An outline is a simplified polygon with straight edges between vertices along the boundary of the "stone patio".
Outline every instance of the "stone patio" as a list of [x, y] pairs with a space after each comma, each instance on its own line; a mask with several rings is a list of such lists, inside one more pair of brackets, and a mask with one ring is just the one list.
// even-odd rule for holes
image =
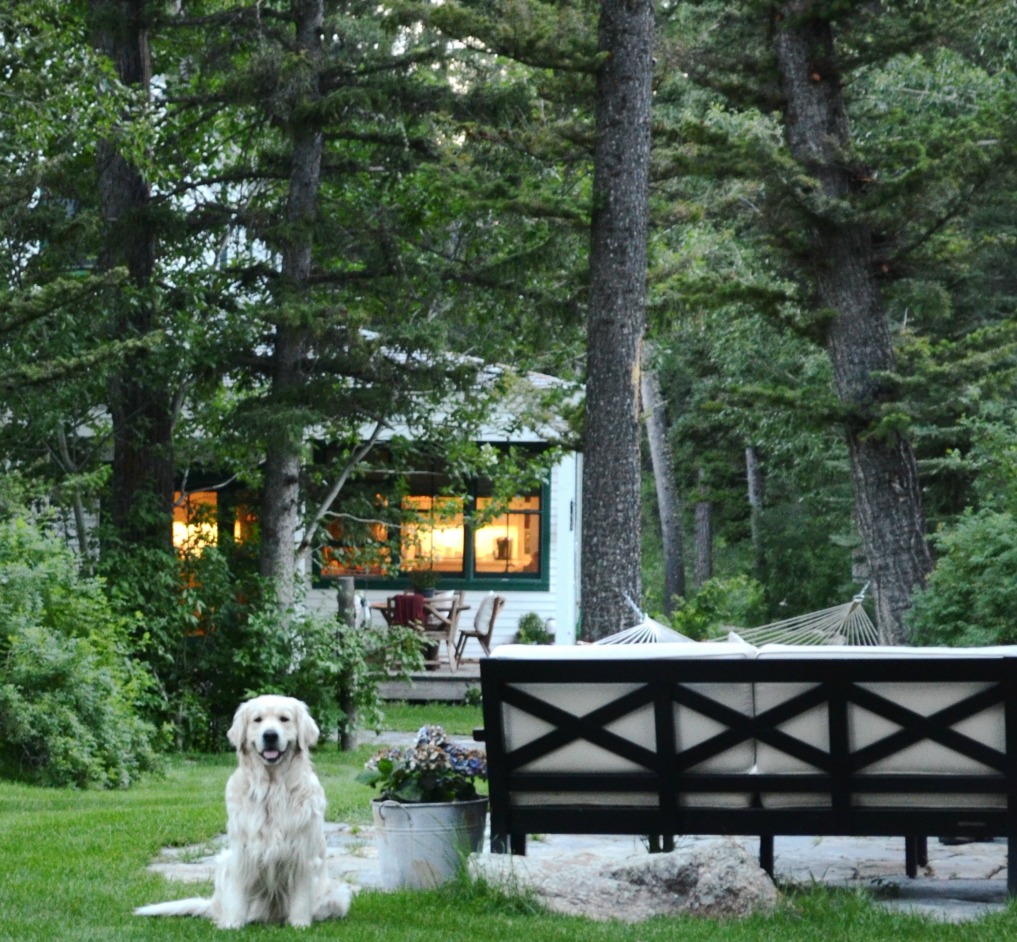
[[[929, 863], [913, 881], [905, 876], [903, 838], [777, 837], [775, 843], [775, 868], [778, 884], [817, 884], [871, 890], [878, 904], [892, 909], [912, 911], [947, 921], [969, 920], [1006, 908], [1006, 842], [1001, 840], [947, 846], [929, 838]], [[528, 842], [528, 856], [565, 868], [584, 868], [596, 863], [619, 862], [630, 855], [647, 853], [643, 841], [629, 837], [574, 835], [552, 835], [545, 838], [535, 837]], [[340, 823], [326, 824], [331, 874], [363, 888], [379, 889], [378, 863], [372, 826], [356, 827]], [[191, 882], [211, 881], [216, 842], [206, 846], [168, 849], [150, 867], [169, 879]], [[750, 837], [738, 840], [753, 855], [758, 851], [758, 841]], [[680, 838], [679, 845], [716, 840], [713, 836]]]

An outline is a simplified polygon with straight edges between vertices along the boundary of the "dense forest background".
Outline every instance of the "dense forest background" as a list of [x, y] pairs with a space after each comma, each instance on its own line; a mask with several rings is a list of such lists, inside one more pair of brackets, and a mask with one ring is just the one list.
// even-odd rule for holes
[[[0, 502], [8, 567], [0, 600], [7, 625], [0, 712], [21, 704], [43, 665], [59, 678], [118, 664], [124, 709], [173, 730], [180, 746], [206, 743], [211, 723], [244, 693], [292, 680], [322, 690], [351, 667], [328, 649], [327, 630], [298, 618], [301, 561], [318, 549], [331, 500], [375, 467], [372, 435], [397, 420], [421, 432], [384, 456], [410, 468], [441, 446], [464, 479], [491, 462], [469, 435], [492, 402], [512, 391], [510, 372], [493, 381], [480, 366], [491, 362], [585, 383], [602, 301], [590, 258], [606, 196], [596, 195], [597, 111], [613, 46], [594, 0], [393, 0], [381, 4], [316, 0], [26, 0], [0, 12]], [[653, 7], [644, 309], [632, 312], [643, 379], [639, 419], [653, 446], [642, 448], [641, 607], [693, 634], [780, 618], [845, 602], [870, 581], [872, 611], [887, 641], [967, 643], [1017, 640], [1010, 613], [1017, 586], [1017, 337], [1017, 128], [1014, 0], [686, 0]], [[259, 540], [180, 561], [170, 542], [174, 496], [198, 472], [258, 490]], [[68, 596], [93, 600], [90, 619], [66, 611]], [[506, 493], [530, 471], [506, 459]], [[253, 655], [283, 638], [272, 664]], [[98, 696], [88, 709], [115, 709], [117, 697]]]

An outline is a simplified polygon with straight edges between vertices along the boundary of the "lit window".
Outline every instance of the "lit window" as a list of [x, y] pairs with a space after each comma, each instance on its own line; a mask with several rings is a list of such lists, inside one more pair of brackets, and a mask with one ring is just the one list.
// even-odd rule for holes
[[423, 568], [432, 568], [440, 572], [460, 574], [464, 573], [464, 523], [461, 500], [457, 498], [420, 496], [410, 496], [401, 501], [405, 513], [402, 529], [400, 552], [401, 569], [405, 571]]
[[[417, 569], [433, 569], [442, 575], [442, 586], [451, 581], [518, 580], [546, 578], [546, 561], [541, 557], [546, 539], [546, 491], [512, 498], [506, 503], [500, 500], [496, 509], [488, 482], [474, 482], [475, 512], [484, 525], [467, 519], [463, 498], [418, 492], [400, 499], [401, 522], [400, 526], [335, 521], [326, 526], [329, 540], [320, 553], [318, 575], [326, 578], [344, 576], [390, 578], [404, 576]], [[374, 497], [376, 507], [384, 503], [380, 494]]]
[[[474, 537], [475, 556], [474, 569], [479, 574], [538, 573], [540, 569], [540, 498], [536, 496], [512, 498], [506, 512], [494, 518], [486, 525], [476, 530]], [[477, 508], [481, 513], [492, 504], [491, 498], [477, 498]]]
[[218, 525], [217, 521], [218, 497], [216, 491], [195, 491], [184, 494], [175, 492], [173, 524], [173, 545], [180, 554], [200, 555], [206, 546], [215, 546], [218, 541]]
[[333, 521], [326, 526], [331, 542], [322, 548], [320, 575], [324, 577], [353, 576], [384, 576], [389, 568], [390, 550], [388, 546], [388, 529], [383, 523], [373, 522], [368, 525], [366, 538], [360, 545], [349, 545], [341, 522]]
[[248, 543], [256, 538], [258, 520], [257, 516], [248, 506], [241, 504], [236, 506], [233, 527], [233, 539], [236, 544]]

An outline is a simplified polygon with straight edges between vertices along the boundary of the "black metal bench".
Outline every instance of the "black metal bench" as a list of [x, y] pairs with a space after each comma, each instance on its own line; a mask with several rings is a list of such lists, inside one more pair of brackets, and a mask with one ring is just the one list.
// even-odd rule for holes
[[[480, 662], [484, 728], [474, 735], [487, 744], [492, 852], [525, 854], [527, 834], [560, 833], [662, 835], [665, 850], [682, 834], [759, 835], [761, 864], [772, 876], [775, 835], [904, 836], [909, 877], [923, 861], [925, 835], [1004, 836], [1012, 854], [1017, 844], [1017, 659], [1011, 657], [853, 658], [704, 660], [589, 659], [577, 654], [559, 658], [491, 657]], [[946, 756], [945, 768], [900, 769], [917, 748]], [[683, 745], [680, 725], [693, 719], [711, 731]], [[726, 703], [724, 692], [752, 690], [752, 709]], [[739, 748], [741, 769], [723, 769], [717, 760]], [[866, 724], [880, 731], [860, 746], [854, 725]], [[796, 733], [796, 723], [821, 733], [819, 744]], [[1017, 868], [1009, 868], [1008, 893], [1017, 895]], [[793, 766], [793, 771], [766, 771], [773, 764]], [[744, 764], [747, 745], [758, 761]]]

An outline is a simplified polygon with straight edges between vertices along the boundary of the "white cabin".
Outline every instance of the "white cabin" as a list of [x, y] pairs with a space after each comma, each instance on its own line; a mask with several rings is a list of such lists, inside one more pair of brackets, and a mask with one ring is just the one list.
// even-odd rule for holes
[[[310, 606], [317, 611], [333, 613], [338, 603], [336, 576], [353, 576], [357, 595], [369, 603], [382, 602], [407, 588], [407, 570], [428, 567], [437, 571], [439, 589], [462, 590], [469, 610], [462, 613], [460, 625], [471, 625], [484, 595], [494, 592], [507, 600], [497, 618], [492, 645], [513, 641], [521, 616], [534, 612], [554, 632], [556, 644], [574, 644], [579, 620], [580, 505], [582, 457], [578, 452], [562, 452], [541, 487], [513, 498], [507, 510], [482, 527], [472, 528], [463, 509], [441, 495], [442, 471], [413, 475], [410, 494], [401, 496], [402, 504], [417, 511], [418, 522], [404, 527], [396, 542], [400, 575], [391, 577], [392, 556], [376, 566], [361, 558], [354, 565], [344, 559], [340, 536], [334, 553], [326, 548], [323, 562], [311, 573]], [[527, 415], [525, 399], [539, 389], [559, 384], [559, 380], [531, 372], [519, 386], [517, 399], [501, 401], [475, 438], [493, 451], [513, 445], [538, 453], [560, 437], [560, 430], [550, 425], [545, 412], [537, 423], [520, 422], [520, 415]], [[480, 478], [471, 497], [474, 509], [481, 509], [488, 497]], [[477, 641], [469, 641], [464, 656], [473, 659], [482, 653]], [[413, 437], [410, 429], [396, 429], [389, 434]], [[381, 615], [376, 611], [372, 618], [381, 624]], [[335, 506], [341, 509], [342, 494]]]

